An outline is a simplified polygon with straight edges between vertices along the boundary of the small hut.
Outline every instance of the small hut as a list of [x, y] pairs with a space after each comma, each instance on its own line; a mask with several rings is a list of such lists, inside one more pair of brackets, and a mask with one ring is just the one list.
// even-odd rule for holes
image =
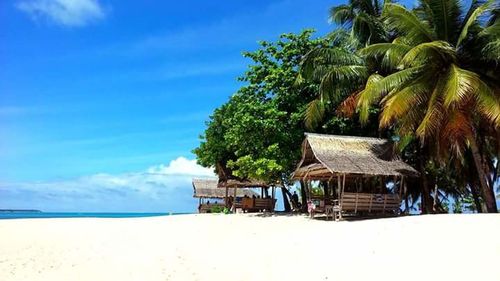
[[[268, 184], [262, 181], [241, 179], [237, 178], [233, 176], [229, 177], [226, 176], [219, 179], [218, 187], [222, 190], [224, 190], [226, 195], [226, 206], [230, 207], [235, 213], [237, 209], [241, 209], [245, 212], [266, 211], [272, 212], [274, 210], [276, 202], [275, 195], [275, 187]], [[236, 198], [237, 190], [244, 189], [249, 188], [261, 188], [261, 195], [247, 196], [241, 198]], [[269, 194], [269, 187], [271, 187], [271, 194]], [[232, 193], [228, 191], [231, 189]]]
[[381, 213], [390, 214], [395, 214], [399, 212], [402, 194], [405, 190], [405, 178], [418, 176], [418, 172], [410, 166], [399, 159], [394, 152], [394, 145], [389, 141], [384, 139], [361, 137], [326, 135], [306, 133], [302, 148], [302, 159], [293, 175], [294, 179], [302, 180], [310, 186], [311, 181], [321, 182], [323, 187], [323, 195], [311, 195], [311, 188], [308, 188], [308, 197], [316, 207], [316, 211], [328, 213], [336, 212], [341, 219], [342, 213], [363, 214]]
[[[224, 189], [218, 188], [218, 179], [193, 179], [192, 183], [194, 191], [193, 198], [199, 198], [199, 204], [198, 209], [199, 213], [206, 213], [210, 212], [215, 208], [224, 208], [227, 195]], [[257, 196], [257, 193], [251, 190], [247, 189], [238, 189], [238, 190], [235, 196], [237, 198], [242, 198], [246, 197], [251, 198], [254, 196]]]

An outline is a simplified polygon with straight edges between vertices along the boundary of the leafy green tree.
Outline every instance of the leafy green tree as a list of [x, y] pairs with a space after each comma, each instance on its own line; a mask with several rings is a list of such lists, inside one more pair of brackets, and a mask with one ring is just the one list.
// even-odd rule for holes
[[300, 62], [305, 55], [312, 49], [328, 44], [328, 38], [312, 39], [313, 30], [306, 30], [299, 34], [283, 34], [277, 42], [260, 42], [260, 48], [253, 52], [245, 52], [244, 56], [251, 59], [253, 63], [239, 80], [246, 83], [228, 102], [217, 109], [211, 117], [201, 141], [200, 146], [194, 150], [199, 163], [206, 167], [216, 167], [216, 170], [225, 169], [235, 176], [242, 178], [263, 180], [272, 184], [286, 185], [289, 177], [300, 157], [301, 144], [304, 134], [303, 115], [308, 102], [314, 98], [318, 86], [314, 83], [307, 83], [295, 84]]

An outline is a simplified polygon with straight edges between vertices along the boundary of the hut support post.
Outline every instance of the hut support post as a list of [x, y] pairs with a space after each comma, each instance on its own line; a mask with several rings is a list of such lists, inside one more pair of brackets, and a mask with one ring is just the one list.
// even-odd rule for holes
[[234, 194], [232, 202], [233, 206], [233, 212], [236, 213], [236, 198], [237, 192], [237, 188], [235, 185], [234, 190]]
[[342, 195], [344, 193], [345, 187], [345, 180], [346, 176], [347, 175], [343, 174], [342, 187]]
[[224, 202], [226, 207], [228, 207], [228, 188], [226, 185], [225, 189], [225, 193]]
[[332, 175], [328, 180], [327, 184], [329, 188], [329, 194], [327, 195], [332, 196], [334, 192], [334, 187], [332, 183], [332, 180], [334, 176]]
[[327, 204], [328, 193], [329, 193], [328, 183], [324, 183], [323, 188], [324, 193], [323, 196], [324, 205], [326, 206]]
[[337, 195], [340, 203], [341, 195], [341, 184], [340, 175], [337, 175]]
[[404, 182], [404, 176], [401, 176], [400, 184], [399, 189], [399, 194], [400, 198], [401, 198], [403, 190]]

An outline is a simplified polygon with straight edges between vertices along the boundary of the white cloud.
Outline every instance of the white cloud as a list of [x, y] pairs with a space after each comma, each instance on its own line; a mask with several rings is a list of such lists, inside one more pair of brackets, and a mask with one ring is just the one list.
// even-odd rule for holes
[[39, 182], [5, 183], [0, 183], [0, 204], [1, 208], [24, 209], [39, 209], [43, 211], [65, 211], [150, 212], [192, 212], [196, 210], [196, 201], [192, 197], [192, 188], [191, 183], [192, 177], [205, 177], [214, 176], [211, 169], [204, 168], [196, 164], [195, 160], [190, 160], [183, 157], [179, 157], [166, 165], [160, 165], [149, 168], [145, 171], [114, 175], [102, 173], [66, 180]]
[[177, 159], [173, 160], [167, 165], [159, 165], [148, 169], [148, 172], [152, 174], [175, 175], [182, 175], [203, 176], [214, 176], [213, 170], [202, 167], [196, 163], [196, 160], [189, 160], [183, 157], [178, 157]]
[[29, 14], [33, 20], [37, 20], [41, 18], [49, 20], [61, 25], [68, 26], [84, 26], [88, 24], [102, 19], [105, 17], [105, 13], [102, 7], [97, 0], [24, 0], [17, 3], [16, 7], [20, 10]]

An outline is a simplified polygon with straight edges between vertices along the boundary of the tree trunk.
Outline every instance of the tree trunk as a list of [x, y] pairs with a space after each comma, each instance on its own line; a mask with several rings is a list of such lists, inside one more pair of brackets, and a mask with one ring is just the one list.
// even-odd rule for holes
[[469, 187], [476, 207], [476, 211], [479, 213], [483, 213], [486, 212], [486, 206], [481, 202], [479, 193], [480, 193], [479, 189], [477, 187], [477, 179], [476, 181], [477, 177], [474, 166], [475, 167], [474, 163], [469, 162], [473, 159], [467, 156], [466, 160], [467, 172], [466, 176], [468, 180], [467, 183]]
[[470, 136], [469, 138], [472, 155], [476, 169], [482, 196], [485, 202], [487, 211], [489, 213], [495, 213], [498, 211], [494, 194], [493, 189], [488, 186], [486, 175], [483, 169], [483, 166], [481, 162], [481, 156], [474, 136]]
[[306, 183], [302, 180], [300, 181], [301, 189], [301, 210], [302, 212], [306, 212], [307, 210], [307, 188]]
[[288, 190], [284, 187], [281, 187], [282, 193], [284, 204], [284, 211], [287, 212], [291, 212], [291, 209], [290, 202], [289, 202], [287, 194], [288, 194]]
[[422, 213], [427, 214], [432, 213], [433, 211], [433, 204], [431, 195], [431, 191], [429, 187], [429, 184], [427, 175], [425, 169], [425, 163], [426, 158], [424, 154], [424, 150], [419, 148], [418, 151], [418, 159], [420, 176], [421, 190], [422, 194], [421, 199], [421, 205]]

